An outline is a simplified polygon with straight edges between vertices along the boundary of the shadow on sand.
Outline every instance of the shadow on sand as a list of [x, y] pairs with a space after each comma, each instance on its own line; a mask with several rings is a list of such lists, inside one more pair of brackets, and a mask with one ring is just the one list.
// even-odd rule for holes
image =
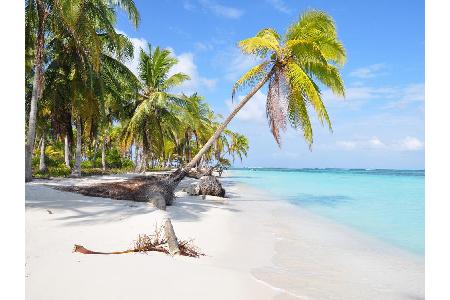
[[[46, 214], [52, 214], [52, 218], [60, 221], [64, 221], [64, 225], [71, 226], [85, 224], [95, 224], [119, 221], [130, 217], [154, 213], [164, 214], [164, 211], [160, 211], [145, 202], [140, 202], [125, 200], [118, 200], [107, 198], [87, 196], [77, 193], [58, 190], [61, 186], [52, 186], [43, 184], [26, 185], [26, 197], [25, 205], [26, 209], [40, 209]], [[204, 199], [200, 196], [192, 196], [176, 197], [173, 205], [167, 207], [167, 213], [173, 220], [188, 221], [195, 221], [200, 219], [205, 213], [211, 209], [221, 209], [233, 212], [240, 211], [229, 204], [229, 199], [233, 201], [239, 197], [237, 194], [232, 194], [228, 193], [227, 198], [219, 199]], [[187, 180], [177, 188], [178, 192], [192, 181]], [[58, 214], [62, 214], [59, 218]]]

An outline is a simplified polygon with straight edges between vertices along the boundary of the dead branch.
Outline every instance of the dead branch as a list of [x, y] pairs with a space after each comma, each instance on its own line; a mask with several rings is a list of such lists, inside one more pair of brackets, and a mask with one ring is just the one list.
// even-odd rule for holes
[[156, 225], [154, 233], [152, 235], [140, 234], [134, 242], [132, 248], [128, 249], [124, 251], [104, 252], [93, 251], [88, 249], [81, 245], [75, 244], [74, 247], [73, 252], [84, 254], [101, 254], [106, 255], [115, 254], [138, 253], [136, 252], [145, 253], [154, 251], [172, 255], [177, 254], [184, 256], [193, 257], [197, 258], [206, 255], [200, 251], [200, 249], [193, 244], [193, 240], [182, 240], [178, 242], [179, 252], [169, 251], [169, 246], [168, 239], [164, 237], [162, 233], [164, 227]]

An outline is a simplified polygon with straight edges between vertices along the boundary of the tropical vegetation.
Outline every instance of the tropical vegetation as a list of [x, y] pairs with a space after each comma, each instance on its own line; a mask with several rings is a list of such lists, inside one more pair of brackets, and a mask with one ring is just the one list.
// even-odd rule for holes
[[269, 27], [238, 43], [243, 53], [257, 56], [261, 61], [241, 77], [232, 88], [232, 95], [247, 88], [252, 88], [226, 119], [214, 112], [200, 93], [177, 93], [190, 78], [187, 74], [171, 72], [178, 62], [170, 50], [149, 44], [147, 49], [140, 49], [138, 70], [136, 74], [125, 65], [133, 56], [133, 45], [128, 37], [115, 29], [118, 10], [124, 11], [135, 28], [139, 25], [140, 16], [133, 0], [27, 0], [25, 10], [26, 21], [25, 36], [25, 91], [26, 125], [25, 172], [26, 181], [39, 176], [61, 176], [130, 171], [142, 172], [152, 169], [180, 168], [173, 178], [177, 182], [193, 167], [226, 167], [246, 156], [249, 149], [249, 140], [243, 135], [225, 128], [229, 122], [256, 92], [268, 84], [266, 108], [269, 125], [276, 142], [281, 146], [281, 132], [285, 131], [288, 124], [301, 131], [309, 147], [314, 143], [309, 111], [313, 109], [320, 121], [331, 129], [331, 122], [323, 102], [321, 88], [330, 88], [336, 95], [344, 96], [344, 86], [339, 71], [346, 58], [344, 47], [337, 37], [335, 24], [327, 14], [317, 11], [306, 11], [282, 36]]
[[[132, 0], [115, 1], [111, 0], [27, 0], [26, 5], [26, 66], [25, 70], [26, 86], [26, 181], [31, 180], [31, 176], [61, 176], [123, 171], [136, 171], [141, 172], [151, 169], [169, 168], [182, 165], [195, 155], [218, 125], [220, 118], [197, 92], [191, 95], [171, 93], [173, 89], [189, 79], [188, 75], [179, 73], [169, 76], [170, 70], [178, 63], [169, 50], [148, 45], [148, 53], [141, 48], [139, 60], [139, 71], [136, 75], [126, 67], [126, 61], [133, 58], [134, 48], [128, 37], [117, 32], [115, 28], [117, 9], [123, 9], [134, 26], [138, 26], [140, 18], [138, 11]], [[221, 136], [221, 142], [207, 154], [199, 165], [213, 164], [225, 166], [231, 163], [226, 157], [242, 156], [248, 149], [248, 141], [238, 144], [232, 143], [238, 133], [228, 131]]]

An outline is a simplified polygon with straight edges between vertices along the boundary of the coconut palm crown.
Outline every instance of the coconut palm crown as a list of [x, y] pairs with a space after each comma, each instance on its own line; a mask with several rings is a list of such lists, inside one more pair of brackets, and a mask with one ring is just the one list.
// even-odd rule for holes
[[333, 93], [339, 96], [345, 96], [344, 84], [338, 69], [345, 63], [346, 57], [345, 50], [337, 35], [336, 27], [333, 19], [324, 12], [312, 10], [304, 13], [300, 16], [299, 20], [290, 26], [282, 38], [275, 30], [268, 28], [262, 30], [253, 37], [240, 41], [238, 45], [245, 54], [252, 54], [258, 56], [262, 61], [243, 75], [233, 86], [233, 98], [237, 90], [247, 87], [252, 87], [263, 79], [267, 79], [269, 84], [266, 105], [266, 113], [271, 131], [277, 143], [281, 145], [280, 131], [285, 131], [288, 121], [293, 128], [301, 130], [307, 143], [311, 146], [313, 142], [313, 133], [310, 118], [308, 112], [308, 107], [312, 107], [321, 123], [326, 123], [331, 132], [332, 128], [330, 118], [324, 105], [319, 84], [331, 89]]

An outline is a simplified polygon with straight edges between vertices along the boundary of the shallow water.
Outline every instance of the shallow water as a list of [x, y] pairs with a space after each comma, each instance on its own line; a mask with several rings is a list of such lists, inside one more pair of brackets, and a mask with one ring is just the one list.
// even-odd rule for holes
[[375, 170], [353, 169], [274, 169], [256, 168], [254, 169], [233, 169], [230, 173], [230, 179], [246, 183], [268, 191], [279, 197], [319, 215], [348, 226], [371, 236], [381, 239], [390, 244], [420, 255], [424, 254], [424, 170]]

